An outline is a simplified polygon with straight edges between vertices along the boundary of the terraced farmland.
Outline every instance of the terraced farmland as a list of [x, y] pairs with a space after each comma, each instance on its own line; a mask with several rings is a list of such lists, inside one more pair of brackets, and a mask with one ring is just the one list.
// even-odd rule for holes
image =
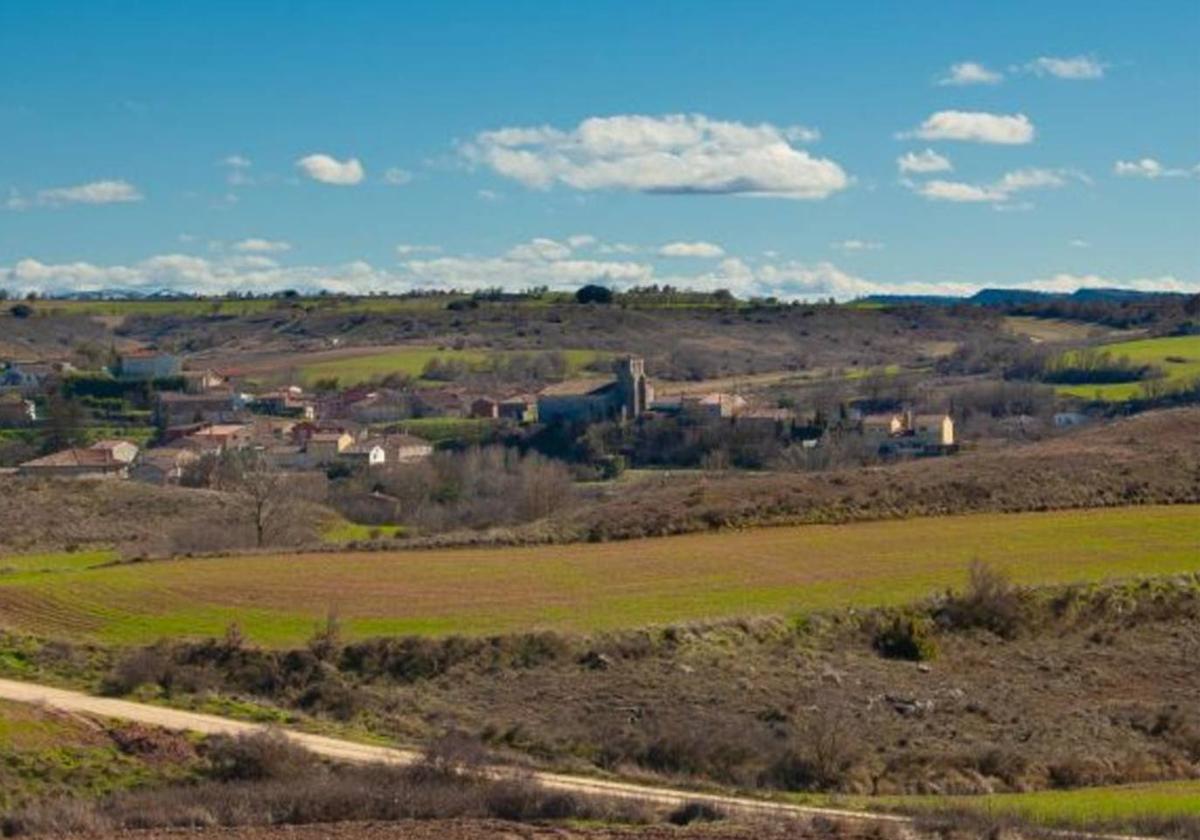
[[457, 550], [239, 556], [86, 567], [72, 554], [56, 565], [53, 554], [35, 561], [0, 560], [0, 624], [23, 631], [139, 644], [162, 637], [216, 635], [235, 619], [248, 636], [264, 644], [287, 645], [303, 641], [330, 610], [336, 610], [349, 634], [483, 634], [539, 628], [590, 631], [711, 618], [907, 602], [962, 583], [968, 564], [977, 557], [1010, 571], [1019, 582], [1053, 583], [1200, 570], [1200, 507], [1184, 505], [1001, 515], [979, 515], [842, 525], [775, 528], [598, 544]]

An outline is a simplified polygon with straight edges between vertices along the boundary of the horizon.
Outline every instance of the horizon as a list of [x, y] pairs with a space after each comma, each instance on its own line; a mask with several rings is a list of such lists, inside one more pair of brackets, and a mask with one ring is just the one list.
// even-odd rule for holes
[[574, 289], [591, 282], [622, 289], [653, 284], [788, 300], [850, 300], [875, 295], [957, 296], [992, 288], [1069, 293], [1081, 288], [1200, 293], [1200, 7], [1183, 1], [1158, 4], [1152, 17], [1122, 3], [1007, 4], [1003, 9], [964, 9], [952, 3], [807, 9], [774, 2], [752, 8], [613, 2], [590, 7], [511, 4], [262, 3], [249, 10], [230, 3], [139, 5], [116, 1], [0, 7], [0, 125], [10, 149], [0, 165], [0, 287], [14, 295], [72, 296], [110, 289], [206, 296], [284, 291], [404, 294], [415, 290]]

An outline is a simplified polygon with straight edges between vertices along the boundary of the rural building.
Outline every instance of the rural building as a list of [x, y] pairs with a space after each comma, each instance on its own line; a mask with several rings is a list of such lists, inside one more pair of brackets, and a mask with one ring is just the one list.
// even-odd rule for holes
[[246, 448], [252, 441], [252, 427], [244, 424], [213, 424], [203, 426], [185, 437], [186, 444], [202, 451], [221, 452]]
[[227, 377], [212, 370], [206, 370], [200, 371], [184, 371], [182, 375], [184, 379], [185, 389], [188, 393], [201, 394], [228, 387], [229, 381]]
[[873, 414], [864, 416], [861, 420], [862, 433], [867, 439], [882, 441], [901, 435], [905, 428], [903, 418], [898, 414]]
[[412, 417], [462, 417], [467, 415], [466, 399], [462, 394], [456, 391], [442, 389], [428, 388], [417, 391], [413, 396], [413, 406]]
[[137, 445], [129, 441], [117, 439], [107, 439], [95, 442], [88, 448], [110, 453], [113, 459], [128, 464], [133, 462], [137, 457], [139, 450]]
[[317, 431], [307, 438], [305, 449], [310, 461], [314, 463], [327, 463], [332, 462], [344, 451], [354, 445], [356, 439], [347, 432], [343, 431]]
[[499, 401], [490, 397], [481, 397], [476, 399], [471, 403], [470, 410], [470, 416], [474, 418], [491, 419], [498, 419], [500, 415], [500, 405]]
[[129, 474], [131, 479], [147, 483], [161, 485], [178, 484], [182, 478], [185, 467], [199, 460], [200, 456], [195, 450], [182, 447], [162, 447], [143, 451], [130, 468]]
[[383, 440], [383, 445], [385, 449], [389, 463], [410, 463], [429, 458], [433, 452], [433, 445], [425, 439], [409, 434], [387, 435]]
[[0, 394], [0, 426], [12, 427], [29, 425], [37, 421], [38, 417], [35, 403], [17, 393]]
[[74, 365], [64, 361], [10, 361], [0, 376], [0, 389], [17, 391], [29, 395], [35, 394], [60, 381], [65, 376], [76, 371]]
[[682, 412], [689, 415], [716, 418], [731, 418], [743, 412], [747, 406], [747, 400], [739, 395], [726, 393], [711, 393], [700, 396], [683, 396], [680, 401], [680, 407]]
[[637, 418], [646, 412], [653, 400], [653, 389], [645, 375], [643, 359], [631, 356], [619, 361], [615, 380], [575, 380], [547, 387], [538, 397], [537, 411], [540, 422], [592, 422], [613, 419], [627, 420]]
[[155, 350], [137, 350], [121, 355], [119, 365], [119, 375], [121, 379], [142, 380], [152, 380], [179, 377], [182, 373], [182, 363], [180, 358], [173, 354]]
[[84, 479], [119, 479], [127, 477], [130, 464], [113, 458], [110, 452], [98, 449], [73, 448], [64, 450], [21, 464], [18, 468], [19, 475], [55, 478]]
[[365, 424], [393, 422], [413, 416], [413, 400], [409, 394], [393, 389], [381, 389], [367, 395], [348, 406], [347, 412], [352, 419], [359, 423]]
[[955, 445], [954, 422], [948, 414], [927, 414], [911, 416], [908, 423], [908, 431], [916, 439], [929, 446], [948, 447]]
[[955, 444], [955, 433], [953, 419], [947, 414], [913, 414], [910, 410], [899, 414], [880, 414], [863, 416], [860, 422], [861, 432], [866, 440], [879, 444], [881, 449], [897, 453], [908, 452], [915, 453], [952, 448]]
[[223, 391], [203, 394], [193, 394], [174, 392], [159, 392], [155, 408], [155, 418], [157, 423], [170, 427], [177, 426], [184, 426], [197, 423], [222, 424], [232, 423], [245, 419], [246, 415], [245, 406], [240, 396], [232, 391]]
[[369, 440], [364, 442], [353, 444], [339, 452], [338, 457], [349, 462], [361, 464], [370, 467], [383, 466], [387, 461], [385, 448], [379, 440]]
[[516, 396], [501, 401], [498, 408], [498, 414], [501, 419], [508, 420], [523, 424], [537, 422], [538, 418], [537, 403], [536, 398], [525, 396]]

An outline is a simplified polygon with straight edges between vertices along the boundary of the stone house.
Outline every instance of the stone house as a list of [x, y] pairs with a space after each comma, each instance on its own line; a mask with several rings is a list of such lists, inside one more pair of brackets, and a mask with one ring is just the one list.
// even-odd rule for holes
[[137, 458], [139, 450], [138, 446], [130, 441], [117, 439], [104, 439], [94, 443], [88, 448], [109, 452], [113, 459], [128, 464], [132, 463]]
[[131, 479], [151, 484], [164, 485], [178, 484], [182, 478], [184, 471], [188, 465], [199, 460], [200, 454], [193, 449], [171, 446], [143, 451], [131, 466], [129, 473]]
[[247, 415], [244, 404], [240, 396], [232, 391], [219, 391], [203, 394], [194, 394], [174, 392], [159, 392], [155, 407], [155, 422], [168, 427], [183, 426], [196, 423], [223, 424], [235, 422], [245, 419]]
[[308, 438], [304, 448], [311, 463], [330, 463], [337, 459], [341, 453], [353, 446], [355, 442], [355, 438], [346, 431], [321, 431], [313, 434]]
[[23, 463], [17, 469], [18, 475], [73, 479], [123, 479], [128, 476], [129, 464], [114, 458], [110, 452], [101, 449], [79, 448], [72, 448], [53, 453], [49, 455]]
[[433, 445], [425, 439], [409, 434], [387, 435], [383, 441], [389, 463], [411, 463], [428, 458], [433, 454]]
[[136, 350], [121, 355], [119, 365], [119, 377], [123, 379], [140, 380], [152, 380], [179, 377], [182, 373], [182, 361], [177, 355], [156, 350]]

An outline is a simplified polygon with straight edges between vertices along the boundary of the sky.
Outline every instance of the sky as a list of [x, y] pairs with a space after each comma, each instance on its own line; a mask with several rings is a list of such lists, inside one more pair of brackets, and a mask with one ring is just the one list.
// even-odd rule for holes
[[48, 294], [117, 288], [215, 293], [296, 289], [359, 292], [460, 288], [664, 284], [797, 299], [848, 298], [874, 293], [964, 293], [995, 286], [1069, 291], [1085, 285], [1200, 292], [1200, 4], [1193, 0], [969, 3], [953, 2], [448, 2], [15, 1], [0, 3], [0, 289]]

